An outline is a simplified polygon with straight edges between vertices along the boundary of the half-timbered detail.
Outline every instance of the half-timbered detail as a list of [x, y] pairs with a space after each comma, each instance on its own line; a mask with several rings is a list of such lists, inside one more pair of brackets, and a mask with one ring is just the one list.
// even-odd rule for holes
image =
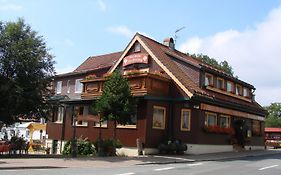
[[256, 87], [229, 75], [220, 70], [176, 50], [172, 38], [165, 39], [163, 44], [137, 33], [128, 44], [124, 51], [87, 58], [75, 71], [65, 74], [57, 75], [53, 83], [55, 90], [59, 105], [55, 107], [47, 125], [48, 138], [54, 153], [59, 153], [62, 149], [64, 142], [74, 138], [83, 137], [94, 141], [100, 136], [105, 139], [113, 137], [114, 123], [109, 121], [100, 121], [100, 116], [93, 116], [91, 106], [99, 99], [102, 94], [104, 84], [112, 72], [118, 71], [128, 80], [132, 95], [138, 99], [137, 112], [126, 125], [117, 124], [116, 129], [117, 137], [125, 147], [121, 149], [123, 155], [137, 155], [137, 140], [144, 145], [143, 154], [157, 153], [158, 144], [169, 141], [179, 141], [186, 144], [188, 148], [186, 152], [191, 154], [212, 152], [229, 151], [237, 149], [259, 149], [264, 148], [263, 130], [265, 112], [260, 105], [256, 102], [253, 93]]

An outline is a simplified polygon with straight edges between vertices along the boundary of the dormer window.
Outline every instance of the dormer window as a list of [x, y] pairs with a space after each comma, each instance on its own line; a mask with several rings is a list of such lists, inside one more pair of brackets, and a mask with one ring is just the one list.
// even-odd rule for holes
[[238, 95], [242, 96], [243, 95], [242, 86], [237, 84], [236, 87], [236, 95]]
[[243, 90], [243, 96], [245, 97], [249, 97], [249, 89], [244, 87]]
[[206, 73], [205, 76], [205, 86], [213, 86], [213, 75], [209, 74]]
[[231, 92], [232, 94], [233, 90], [233, 83], [229, 81], [227, 81], [227, 92]]
[[134, 50], [134, 52], [140, 52], [141, 50], [141, 48], [140, 43], [136, 42], [138, 43], [135, 43]]
[[224, 79], [220, 78], [217, 78], [217, 82], [216, 85], [218, 89], [224, 89]]

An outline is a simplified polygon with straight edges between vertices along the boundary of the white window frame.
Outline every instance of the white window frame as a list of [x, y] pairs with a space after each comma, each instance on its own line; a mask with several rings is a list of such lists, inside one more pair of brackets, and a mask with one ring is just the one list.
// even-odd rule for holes
[[[236, 95], [243, 96], [243, 89], [241, 85], [237, 84], [236, 83], [236, 88], [235, 93]], [[241, 91], [242, 92], [239, 92], [239, 88]]]
[[[220, 121], [219, 124], [220, 128], [230, 128], [231, 121], [231, 117], [227, 115], [220, 115]], [[226, 124], [225, 123], [226, 127], [223, 127], [221, 122], [222, 120], [221, 121], [222, 118], [226, 118], [227, 123]]]
[[62, 92], [62, 81], [57, 81], [56, 86], [56, 94], [61, 94]]
[[205, 83], [204, 81], [205, 84], [203, 85], [208, 86], [213, 86], [214, 84], [214, 78], [212, 74], [206, 73], [205, 74]]
[[137, 126], [137, 114], [133, 115], [132, 114], [131, 119], [133, 116], [136, 120], [136, 124], [124, 124], [126, 125], [117, 124], [116, 128], [130, 128], [135, 129]]
[[83, 85], [80, 81], [83, 79], [76, 79], [75, 82], [75, 93], [82, 93], [83, 87]]
[[141, 50], [141, 46], [139, 42], [136, 42], [134, 48], [134, 52], [140, 52]]
[[[218, 76], [216, 83], [216, 87], [219, 89], [223, 90], [224, 88], [224, 79], [223, 78], [219, 78]], [[221, 81], [221, 87], [217, 87], [219, 86], [219, 82]]]
[[245, 97], [249, 97], [249, 92], [250, 92], [248, 88], [244, 87], [243, 88], [243, 96]]
[[[182, 109], [181, 112], [181, 128], [180, 126], [181, 131], [190, 131], [191, 127], [190, 129], [191, 121], [191, 110], [189, 109]], [[186, 121], [188, 122], [186, 127], [183, 126], [185, 120], [184, 117], [185, 117], [184, 114], [186, 112], [188, 112], [188, 115]]]
[[[161, 106], [153, 106], [153, 111], [152, 124], [152, 128], [155, 129], [160, 129], [164, 130], [165, 128], [166, 121], [165, 123], [166, 117], [166, 108]], [[163, 110], [163, 116], [155, 116], [154, 109], [161, 110]], [[158, 121], [155, 119], [158, 119], [161, 118], [163, 119], [163, 122], [161, 126], [157, 126], [154, 124]]]
[[[234, 83], [230, 81], [227, 81], [227, 92], [228, 92], [232, 93], [233, 91]], [[231, 87], [230, 88], [232, 89], [229, 89], [229, 84]]]
[[[77, 108], [83, 107], [83, 115], [82, 113], [83, 117], [84, 115], [88, 115], [89, 106], [77, 106]], [[79, 121], [76, 121], [76, 126], [82, 126], [87, 127], [88, 126], [88, 122], [86, 121], [82, 121], [81, 125], [80, 123], [77, 122]], [[82, 114], [79, 114], [79, 110], [77, 115], [80, 115]]]
[[[217, 126], [217, 114], [215, 113], [206, 112], [205, 115], [205, 125], [208, 126]], [[213, 125], [209, 125], [208, 120], [209, 122], [209, 118], [210, 116], [214, 116], [215, 118], [215, 124]]]
[[[106, 120], [104, 121], [102, 121], [101, 124], [101, 128], [107, 128], [108, 126], [108, 121]], [[94, 122], [94, 127], [100, 127], [100, 122]]]

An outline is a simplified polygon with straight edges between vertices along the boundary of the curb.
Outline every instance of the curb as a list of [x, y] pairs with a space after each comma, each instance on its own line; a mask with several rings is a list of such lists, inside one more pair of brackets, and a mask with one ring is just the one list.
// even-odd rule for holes
[[68, 168], [66, 167], [49, 166], [19, 166], [17, 167], [0, 167], [0, 170], [10, 170], [25, 169], [52, 169], [63, 168]]

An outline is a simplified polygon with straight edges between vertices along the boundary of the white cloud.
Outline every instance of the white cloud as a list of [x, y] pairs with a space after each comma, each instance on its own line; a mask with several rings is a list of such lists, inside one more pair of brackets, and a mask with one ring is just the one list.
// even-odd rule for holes
[[69, 47], [73, 47], [75, 44], [72, 40], [68, 39], [65, 39], [64, 42], [65, 45]]
[[0, 11], [20, 11], [24, 9], [23, 6], [15, 4], [8, 4], [4, 3], [7, 1], [1, 1], [0, 6]]
[[107, 10], [107, 6], [104, 1], [105, 0], [98, 0], [97, 3], [100, 10], [104, 12], [105, 11]]
[[185, 43], [181, 44], [179, 50], [191, 53], [202, 53], [218, 59], [220, 61], [227, 60], [234, 69], [235, 74], [239, 76], [243, 80], [252, 84], [257, 88], [256, 93], [257, 97], [255, 99], [263, 105], [267, 105], [273, 102], [281, 102], [281, 61], [280, 57], [281, 53], [281, 5], [277, 8], [272, 10], [268, 15], [266, 19], [249, 29], [245, 29], [244, 31], [239, 31], [232, 29], [225, 31], [219, 32], [211, 36], [203, 38], [195, 37], [188, 39]]
[[134, 35], [134, 32], [129, 29], [128, 27], [124, 26], [118, 26], [114, 27], [111, 27], [106, 30], [109, 31], [109, 32], [117, 34], [130, 38]]

